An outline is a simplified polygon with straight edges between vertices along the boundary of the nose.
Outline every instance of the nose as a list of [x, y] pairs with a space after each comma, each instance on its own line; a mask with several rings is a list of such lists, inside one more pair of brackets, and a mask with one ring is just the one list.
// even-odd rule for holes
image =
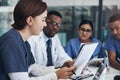
[[45, 23], [44, 21], [44, 27], [48, 26], [47, 25], [46, 21]]
[[83, 34], [87, 34], [87, 32], [85, 31], [83, 31]]
[[112, 32], [113, 34], [117, 34], [117, 30], [114, 29]]
[[60, 29], [59, 28], [59, 26], [55, 25], [53, 28], [56, 30]]

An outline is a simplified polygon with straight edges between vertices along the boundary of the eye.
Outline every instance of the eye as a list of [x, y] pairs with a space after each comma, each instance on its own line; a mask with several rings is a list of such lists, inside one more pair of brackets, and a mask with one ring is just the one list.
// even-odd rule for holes
[[57, 23], [53, 21], [49, 22], [52, 24], [50, 25], [56, 25]]
[[84, 31], [89, 33], [93, 30], [89, 29], [81, 28], [79, 29], [84, 32]]
[[116, 30], [119, 30], [120, 28], [118, 27], [117, 26]]
[[46, 18], [43, 18], [42, 21], [45, 22], [46, 22]]
[[58, 24], [59, 27], [62, 27], [62, 24]]
[[91, 32], [92, 30], [91, 29], [87, 29], [86, 32]]
[[85, 29], [84, 28], [80, 28], [81, 31], [85, 31]]
[[110, 28], [111, 31], [114, 31], [112, 30], [114, 29]]
[[44, 22], [46, 22], [46, 19], [41, 20]]
[[120, 29], [120, 27], [116, 27], [109, 29], [113, 32], [115, 30], [119, 31]]

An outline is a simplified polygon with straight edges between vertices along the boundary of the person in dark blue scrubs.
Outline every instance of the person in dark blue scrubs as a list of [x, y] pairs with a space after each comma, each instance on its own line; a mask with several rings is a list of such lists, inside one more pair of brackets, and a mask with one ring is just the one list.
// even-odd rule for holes
[[30, 47], [28, 43], [29, 42], [24, 42], [21, 36], [17, 30], [13, 29], [12, 29], [9, 31], [0, 38], [0, 78], [3, 80], [9, 80], [8, 76], [6, 74], [14, 72], [26, 72], [28, 71], [28, 67], [32, 64], [34, 63], [34, 59], [30, 51]]
[[55, 72], [48, 72], [43, 68], [35, 63], [33, 56], [30, 50], [30, 46], [27, 41], [28, 38], [33, 35], [37, 35], [42, 31], [44, 26], [46, 26], [47, 9], [47, 5], [41, 0], [19, 0], [16, 6], [15, 7], [13, 15], [14, 17], [14, 21], [13, 28], [4, 34], [0, 37], [0, 80], [56, 80], [62, 78], [71, 78], [69, 77], [73, 74], [72, 71], [75, 70], [75, 67], [68, 68], [66, 67], [62, 68], [59, 70]]
[[[40, 34], [38, 33], [42, 30], [43, 26], [46, 26], [46, 22], [45, 21], [47, 13], [47, 7], [46, 3], [43, 2], [39, 0], [20, 0], [17, 4], [14, 10], [14, 21], [13, 28], [4, 34], [0, 37], [0, 80], [19, 80], [17, 79], [24, 80], [22, 79], [26, 80], [27, 78], [28, 77], [21, 79], [23, 78], [15, 78], [20, 76], [16, 76], [16, 74], [20, 72], [26, 73], [27, 71], [28, 73], [28, 67], [33, 64], [35, 63], [33, 56], [30, 50], [30, 47], [27, 41], [26, 41], [28, 37], [32, 35], [33, 34]], [[38, 18], [42, 18], [41, 20]], [[37, 22], [36, 23], [36, 24], [33, 23]], [[33, 28], [36, 27], [36, 29]], [[35, 32], [32, 32], [33, 31]], [[12, 74], [13, 73], [15, 74]], [[14, 76], [11, 76], [12, 75]]]

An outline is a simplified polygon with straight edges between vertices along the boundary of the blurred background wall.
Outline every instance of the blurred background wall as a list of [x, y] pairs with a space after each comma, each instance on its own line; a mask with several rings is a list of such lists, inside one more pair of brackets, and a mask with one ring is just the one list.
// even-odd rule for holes
[[[63, 22], [62, 26], [63, 26], [58, 34], [62, 43], [63, 46], [66, 46], [67, 41], [72, 38], [78, 36], [77, 33], [78, 26], [81, 21], [85, 19], [89, 19], [93, 21], [94, 23], [94, 37], [96, 37], [102, 41], [103, 42], [104, 42], [106, 38], [109, 33], [109, 26], [108, 22], [109, 18], [112, 14], [120, 12], [120, 0], [42, 0], [48, 4], [48, 11], [52, 10], [56, 10], [60, 12], [63, 16]], [[13, 21], [12, 15], [14, 7], [18, 1], [19, 0], [0, 0], [0, 35], [1, 35], [7, 31], [11, 28], [11, 23], [12, 25]]]

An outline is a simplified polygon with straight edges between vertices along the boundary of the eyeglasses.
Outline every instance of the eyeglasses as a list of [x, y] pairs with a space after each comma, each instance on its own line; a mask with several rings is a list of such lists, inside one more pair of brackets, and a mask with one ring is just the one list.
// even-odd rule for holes
[[92, 32], [92, 30], [90, 29], [80, 28], [80, 31], [88, 33]]
[[63, 27], [62, 26], [61, 24], [51, 20], [49, 20], [47, 18], [46, 22], [49, 22], [53, 27], [56, 26], [59, 28]]

